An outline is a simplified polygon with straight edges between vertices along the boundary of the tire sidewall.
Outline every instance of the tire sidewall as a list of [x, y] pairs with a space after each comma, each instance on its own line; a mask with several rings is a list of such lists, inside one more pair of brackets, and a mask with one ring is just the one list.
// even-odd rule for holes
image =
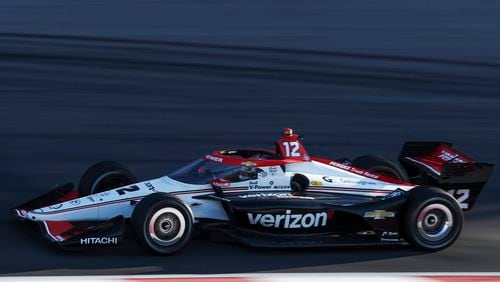
[[[163, 193], [155, 193], [142, 200], [134, 210], [132, 217], [132, 222], [133, 232], [140, 245], [151, 252], [158, 254], [172, 254], [181, 250], [187, 243], [190, 239], [193, 232], [193, 225], [194, 221], [190, 210], [178, 199]], [[150, 221], [156, 212], [166, 207], [175, 209], [181, 213], [184, 218], [185, 224], [184, 233], [181, 238], [170, 246], [162, 246], [153, 241], [148, 231]]]
[[[433, 191], [428, 191], [432, 193], [423, 193], [409, 198], [410, 203], [404, 210], [405, 213], [403, 225], [404, 237], [411, 245], [420, 249], [431, 251], [435, 251], [443, 249], [451, 245], [458, 237], [461, 232], [463, 224], [463, 214], [456, 200], [444, 192], [437, 193]], [[441, 204], [447, 207], [451, 211], [453, 222], [452, 230], [446, 237], [437, 242], [431, 242], [422, 237], [418, 231], [417, 222], [419, 213], [426, 207], [432, 204]]]

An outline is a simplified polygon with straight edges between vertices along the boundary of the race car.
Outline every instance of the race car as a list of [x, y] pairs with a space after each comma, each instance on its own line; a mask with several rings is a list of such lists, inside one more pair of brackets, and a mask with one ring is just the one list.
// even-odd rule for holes
[[460, 234], [463, 223], [463, 212], [471, 209], [492, 171], [494, 165], [479, 162], [457, 151], [448, 142], [408, 142], [404, 144], [398, 162], [391, 162], [381, 157], [366, 155], [351, 160], [346, 158], [334, 160], [309, 156], [300, 137], [287, 127], [273, 149], [236, 149], [214, 151], [165, 176], [139, 182], [130, 171], [118, 163], [105, 161], [95, 164], [84, 173], [77, 187], [71, 183], [65, 184], [46, 194], [12, 209], [12, 214], [21, 219], [38, 223], [44, 235], [62, 249], [120, 246], [126, 238], [133, 238], [148, 251], [160, 254], [172, 254], [182, 249], [195, 234], [201, 234], [205, 237], [224, 237], [251, 247], [340, 247], [408, 244], [421, 250], [436, 251], [450, 246]]

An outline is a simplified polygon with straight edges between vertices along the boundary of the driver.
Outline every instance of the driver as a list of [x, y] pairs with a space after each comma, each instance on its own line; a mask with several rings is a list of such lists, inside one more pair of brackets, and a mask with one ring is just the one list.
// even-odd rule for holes
[[257, 170], [255, 167], [251, 166], [243, 166], [240, 171], [239, 175], [239, 179], [240, 181], [244, 181], [254, 179], [258, 178], [257, 177]]

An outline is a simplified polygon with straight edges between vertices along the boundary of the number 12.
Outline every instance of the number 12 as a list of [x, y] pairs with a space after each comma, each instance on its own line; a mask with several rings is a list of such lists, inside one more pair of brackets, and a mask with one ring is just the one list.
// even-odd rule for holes
[[283, 146], [285, 147], [285, 151], [286, 157], [300, 157], [300, 152], [298, 152], [300, 147], [300, 146], [299, 142], [295, 141], [296, 142], [283, 142]]

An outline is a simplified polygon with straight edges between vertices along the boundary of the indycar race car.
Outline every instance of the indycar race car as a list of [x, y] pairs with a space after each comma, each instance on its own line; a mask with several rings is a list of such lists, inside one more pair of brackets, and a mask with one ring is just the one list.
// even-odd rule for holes
[[12, 209], [14, 215], [21, 219], [37, 222], [48, 239], [63, 248], [79, 248], [113, 246], [120, 245], [129, 234], [142, 246], [153, 253], [172, 254], [182, 249], [194, 234], [217, 235], [254, 247], [331, 247], [408, 244], [421, 250], [434, 251], [449, 247], [460, 234], [463, 222], [463, 212], [471, 209], [493, 169], [492, 164], [478, 162], [452, 148], [452, 144], [444, 142], [408, 142], [404, 144], [397, 164], [376, 156], [366, 155], [350, 160], [346, 158], [334, 160], [309, 156], [300, 137], [287, 128], [273, 150], [253, 149], [215, 151], [163, 177], [139, 182], [132, 173], [121, 165], [113, 162], [100, 162], [89, 168], [83, 175], [77, 187], [70, 183], [56, 188], [55, 190]]

